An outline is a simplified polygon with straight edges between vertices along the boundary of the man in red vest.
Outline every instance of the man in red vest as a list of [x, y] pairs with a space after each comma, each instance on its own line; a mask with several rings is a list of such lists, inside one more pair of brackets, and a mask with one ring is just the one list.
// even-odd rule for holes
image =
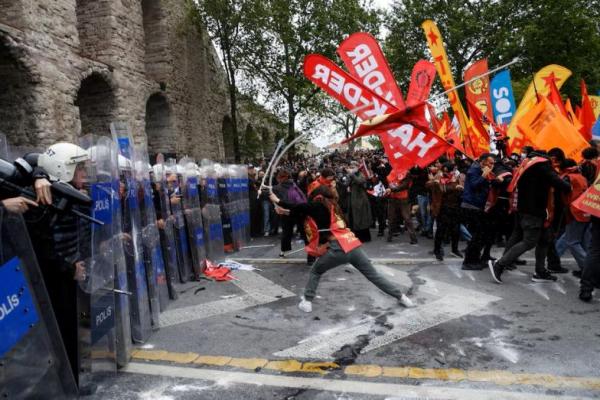
[[337, 203], [338, 199], [336, 191], [326, 185], [322, 185], [311, 192], [308, 203], [300, 204], [292, 204], [281, 201], [275, 194], [270, 193], [270, 199], [276, 206], [276, 212], [304, 218], [307, 237], [309, 243], [306, 247], [307, 253], [318, 258], [311, 268], [309, 279], [299, 306], [303, 312], [312, 312], [312, 304], [321, 276], [328, 271], [340, 265], [351, 264], [379, 289], [398, 300], [399, 304], [407, 308], [415, 306], [411, 300], [395, 285], [379, 273], [374, 267], [362, 248], [362, 244], [348, 227], [342, 212]]
[[404, 223], [410, 237], [410, 244], [417, 244], [416, 232], [412, 223], [410, 202], [409, 197], [409, 191], [412, 184], [412, 177], [407, 173], [397, 173], [394, 169], [392, 172], [387, 176], [388, 188], [386, 191], [386, 196], [388, 199], [388, 232], [387, 241], [391, 243], [393, 235], [393, 230], [397, 225], [400, 217], [404, 218]]
[[527, 251], [535, 247], [536, 264], [535, 273], [531, 279], [535, 282], [553, 282], [558, 279], [546, 269], [545, 263], [548, 246], [552, 243], [550, 225], [553, 218], [553, 189], [566, 193], [570, 192], [572, 186], [562, 179], [554, 170], [545, 152], [541, 151], [535, 151], [530, 154], [516, 170], [508, 190], [512, 195], [512, 209], [517, 212], [516, 224], [502, 257], [496, 261], [489, 260], [488, 265], [493, 278], [498, 283], [502, 283], [501, 276], [504, 270], [514, 264], [518, 257]]
[[561, 174], [568, 179], [572, 187], [572, 191], [567, 194], [563, 194], [562, 199], [565, 209], [564, 213], [566, 226], [564, 234], [556, 241], [555, 245], [558, 256], [562, 256], [568, 248], [579, 266], [579, 271], [573, 271], [574, 276], [581, 277], [581, 272], [584, 267], [584, 261], [587, 253], [583, 246], [584, 242], [584, 238], [590, 221], [590, 217], [580, 210], [571, 206], [574, 201], [587, 190], [588, 186], [587, 180], [582, 174], [574, 159], [566, 159], [561, 165]]

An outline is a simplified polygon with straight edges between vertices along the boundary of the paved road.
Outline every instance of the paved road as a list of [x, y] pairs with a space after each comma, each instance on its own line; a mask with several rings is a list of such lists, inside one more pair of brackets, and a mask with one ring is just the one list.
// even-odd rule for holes
[[[312, 314], [305, 314], [296, 308], [309, 268], [302, 260], [303, 253], [298, 253], [285, 260], [278, 259], [273, 239], [266, 238], [253, 241], [250, 248], [234, 255], [256, 266], [260, 271], [238, 271], [234, 282], [219, 283], [205, 281], [181, 285], [181, 296], [161, 317], [162, 328], [145, 345], [139, 346], [129, 367], [101, 385], [93, 399], [340, 399], [515, 399], [600, 398], [600, 301], [585, 305], [577, 299], [577, 281], [569, 275], [561, 275], [558, 284], [538, 284], [531, 282], [532, 263], [508, 274], [503, 285], [493, 284], [488, 271], [465, 272], [460, 269], [460, 260], [450, 257], [442, 263], [432, 261], [430, 241], [424, 240], [417, 246], [410, 246], [402, 236], [391, 244], [377, 240], [365, 246], [380, 271], [407, 291], [419, 306], [407, 311], [378, 290], [349, 265], [340, 267], [324, 275]], [[567, 259], [565, 266], [575, 268], [573, 261]]]

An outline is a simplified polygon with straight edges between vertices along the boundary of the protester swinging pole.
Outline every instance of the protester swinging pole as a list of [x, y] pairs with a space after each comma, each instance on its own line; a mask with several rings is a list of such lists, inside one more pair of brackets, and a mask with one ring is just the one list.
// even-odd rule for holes
[[[284, 141], [284, 139], [280, 139], [274, 151], [270, 161], [264, 175], [262, 179], [260, 188], [262, 189], [265, 185], [265, 181], [271, 169], [274, 162], [274, 161], [278, 155], [279, 151], [283, 145]], [[257, 196], [257, 200], [261, 195], [260, 190]]]

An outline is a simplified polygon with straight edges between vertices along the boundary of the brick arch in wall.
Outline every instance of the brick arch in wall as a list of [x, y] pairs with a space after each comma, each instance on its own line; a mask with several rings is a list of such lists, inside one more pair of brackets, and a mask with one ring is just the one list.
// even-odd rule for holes
[[145, 128], [147, 139], [149, 156], [151, 160], [155, 159], [157, 153], [162, 153], [167, 158], [172, 157], [176, 157], [177, 151], [177, 135], [172, 123], [170, 102], [164, 93], [160, 92], [151, 95], [146, 102]]
[[145, 70], [148, 77], [158, 82], [165, 82], [169, 75], [169, 67], [168, 50], [169, 46], [167, 28], [167, 16], [161, 0], [142, 0], [141, 4], [143, 20], [145, 57]]
[[82, 80], [79, 89], [76, 94], [74, 104], [78, 107], [79, 111], [80, 128], [79, 135], [86, 135], [91, 134], [105, 136], [110, 136], [110, 124], [116, 117], [116, 97], [109, 78], [98, 72], [93, 72]]
[[27, 64], [24, 53], [7, 37], [0, 36], [0, 130], [6, 137], [10, 145], [17, 146], [37, 145], [39, 128], [38, 124], [39, 106], [36, 95], [36, 91], [40, 82]]

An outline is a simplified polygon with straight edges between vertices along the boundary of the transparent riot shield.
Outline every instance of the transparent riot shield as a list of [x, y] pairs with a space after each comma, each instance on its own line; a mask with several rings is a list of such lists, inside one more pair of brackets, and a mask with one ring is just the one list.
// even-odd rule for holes
[[86, 249], [84, 263], [86, 272], [83, 280], [79, 280], [79, 289], [77, 293], [79, 353], [79, 386], [83, 387], [96, 384], [109, 373], [116, 373], [116, 352], [114, 278], [115, 274], [113, 252], [113, 238], [112, 187], [114, 172], [117, 166], [113, 164], [112, 152], [114, 148], [111, 139], [106, 137], [96, 137], [90, 135], [80, 138], [80, 146], [89, 152], [90, 160], [86, 163], [87, 189], [92, 200], [91, 215], [103, 223], [103, 225], [93, 224], [80, 219], [81, 238], [89, 238], [89, 242], [79, 246]]
[[135, 165], [139, 196], [141, 200], [142, 232], [142, 240], [144, 248], [144, 257], [145, 261], [153, 323], [156, 328], [160, 325], [158, 317], [160, 311], [166, 309], [169, 299], [165, 267], [161, 247], [156, 215], [154, 196], [151, 184], [150, 172], [151, 168], [148, 162], [147, 152], [145, 146], [136, 148], [136, 160]]
[[226, 165], [215, 164], [215, 168], [217, 172], [217, 184], [219, 200], [221, 210], [223, 234], [224, 250], [226, 253], [230, 253], [234, 251], [234, 246], [232, 224], [232, 216], [233, 212], [232, 207], [232, 182], [229, 169]]
[[202, 211], [200, 207], [199, 186], [199, 178], [198, 167], [192, 159], [186, 157], [178, 162], [183, 171], [182, 188], [182, 201], [192, 257], [192, 264], [194, 276], [197, 280], [201, 276], [206, 255], [204, 239], [204, 231], [202, 219]]
[[182, 191], [180, 185], [181, 170], [178, 172], [179, 167], [174, 160], [168, 160], [167, 165], [166, 172], [169, 196], [172, 213], [175, 219], [175, 235], [177, 246], [177, 250], [180, 282], [185, 283], [192, 277], [192, 262], [186, 227], [185, 219], [183, 211], [182, 196]]
[[212, 162], [205, 160], [202, 162], [201, 173], [202, 177], [205, 183], [203, 186], [201, 195], [204, 204], [202, 210], [203, 221], [205, 232], [205, 241], [208, 259], [217, 262], [224, 261], [224, 246], [222, 221], [217, 182], [218, 180], [217, 170]]
[[134, 342], [143, 343], [150, 337], [152, 330], [152, 322], [142, 242], [142, 227], [140, 209], [140, 202], [138, 196], [138, 186], [135, 178], [132, 160], [134, 153], [132, 136], [126, 123], [116, 122], [111, 124], [111, 132], [118, 147], [119, 155], [118, 162], [121, 188], [122, 222], [122, 237], [127, 269], [128, 287], [132, 294], [130, 298], [130, 317], [132, 338]]
[[127, 274], [127, 261], [125, 253], [125, 244], [130, 243], [130, 241], [123, 233], [122, 229], [123, 225], [122, 206], [121, 200], [124, 195], [125, 186], [121, 182], [119, 177], [118, 162], [120, 155], [116, 143], [112, 140], [112, 165], [118, 167], [113, 171], [112, 184], [112, 209], [113, 221], [112, 225], [113, 231], [112, 243], [115, 274], [114, 284], [115, 290], [115, 303], [116, 307], [115, 318], [116, 341], [117, 347], [117, 366], [121, 368], [125, 367], [131, 358], [132, 348], [132, 336], [130, 314], [130, 298], [132, 294], [129, 289]]
[[165, 265], [167, 284], [170, 299], [175, 300], [179, 297], [176, 287], [178, 279], [178, 269], [177, 246], [175, 238], [175, 219], [171, 212], [169, 197], [167, 187], [165, 166], [161, 154], [157, 159], [157, 164], [153, 166], [153, 172], [152, 176], [155, 194], [154, 195], [158, 197], [157, 224], [159, 228], [159, 232], [163, 257]]
[[0, 378], [0, 397], [10, 399], [30, 399], [34, 398], [65, 399], [77, 397], [77, 387], [61, 337], [48, 294], [25, 225], [21, 216], [10, 214], [0, 208]]

